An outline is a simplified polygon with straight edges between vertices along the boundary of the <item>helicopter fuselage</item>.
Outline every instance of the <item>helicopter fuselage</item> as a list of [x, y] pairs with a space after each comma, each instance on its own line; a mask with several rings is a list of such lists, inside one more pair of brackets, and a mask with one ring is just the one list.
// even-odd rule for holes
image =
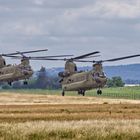
[[2, 68], [0, 68], [0, 82], [11, 82], [15, 81], [28, 79], [32, 76], [33, 72], [31, 68], [29, 67], [31, 66], [25, 67], [21, 65], [8, 65]]
[[63, 92], [64, 91], [82, 91], [82, 90], [84, 91], [97, 88], [103, 88], [106, 84], [107, 80], [106, 76], [102, 75], [98, 75], [100, 74], [96, 75], [93, 71], [88, 71], [86, 72], [78, 72], [67, 77], [64, 77], [61, 83], [62, 85]]
[[[43, 52], [49, 50], [47, 49], [43, 49], [41, 50], [26, 51], [22, 52], [18, 51], [14, 53], [2, 54], [0, 54], [0, 82], [8, 82], [8, 83], [10, 86], [12, 82], [20, 80], [25, 80], [24, 83], [26, 85], [28, 84], [26, 80], [30, 78], [33, 74], [33, 70], [31, 69], [30, 62], [31, 59], [36, 60], [40, 60], [40, 58], [43, 58], [41, 57], [28, 57], [24, 55], [30, 53]], [[14, 58], [16, 59], [20, 59], [21, 61], [21, 63], [17, 65], [6, 65], [6, 62], [4, 57]], [[59, 57], [63, 57], [61, 56], [56, 56]], [[42, 57], [44, 58], [46, 58], [46, 57]], [[54, 56], [49, 56], [52, 57]]]

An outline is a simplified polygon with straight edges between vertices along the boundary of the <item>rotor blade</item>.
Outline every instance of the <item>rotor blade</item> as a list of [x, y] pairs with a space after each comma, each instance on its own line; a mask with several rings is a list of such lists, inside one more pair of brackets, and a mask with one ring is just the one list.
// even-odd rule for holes
[[24, 55], [24, 53], [17, 51], [17, 53], [19, 53], [23, 58], [27, 57]]
[[[60, 60], [60, 61], [67, 61], [67, 60], [71, 60], [72, 59], [73, 60], [74, 59], [74, 61], [77, 61], [78, 62], [78, 60], [74, 58], [71, 58], [71, 59], [68, 58], [63, 58], [63, 59], [48, 59], [49, 57], [67, 57], [70, 56], [70, 55], [61, 55], [61, 56], [46, 56], [46, 57], [40, 57], [40, 59], [43, 59], [43, 60]], [[89, 56], [90, 55], [96, 54], [97, 52], [93, 52], [94, 53], [86, 54], [86, 57], [85, 58], [99, 57], [101, 55]], [[93, 61], [90, 61], [90, 62], [93, 62]], [[81, 60], [82, 58], [80, 58]], [[99, 52], [98, 52], [99, 53]], [[72, 55], [71, 55], [72, 56]], [[37, 57], [36, 57], [37, 58]], [[39, 57], [38, 57], [39, 58]], [[86, 61], [86, 60], [85, 60]]]
[[93, 55], [95, 56], [91, 56], [85, 57], [85, 59], [89, 58], [100, 57], [102, 55]]
[[6, 54], [1, 54], [2, 56], [13, 55], [21, 54], [22, 52], [22, 54], [33, 53], [39, 52], [48, 51], [48, 49], [44, 49], [40, 50], [30, 51], [21, 52], [17, 51], [19, 52]]
[[23, 57], [22, 56], [18, 56], [8, 55], [3, 55], [6, 57], [14, 58], [18, 59], [22, 59]]
[[126, 59], [128, 59], [136, 57], [140, 57], [139, 53], [138, 55], [134, 55], [128, 56], [117, 58], [105, 60], [96, 61], [92, 60], [94, 61], [88, 60], [74, 60], [77, 62], [88, 62], [97, 63], [110, 62], [118, 61]]
[[66, 59], [65, 58], [61, 59], [53, 58], [49, 57], [51, 58], [43, 58], [33, 57], [29, 57], [30, 60], [46, 60], [50, 61], [48, 60], [53, 61], [66, 61]]
[[62, 57], [70, 57], [74, 55], [55, 55], [53, 56], [38, 56], [34, 58], [49, 58]]
[[[57, 58], [62, 57], [69, 57], [74, 55], [62, 55], [48, 56], [42, 56], [32, 57], [28, 56], [30, 57], [26, 56], [25, 56], [21, 54], [22, 56], [6, 55], [5, 57], [9, 57], [13, 58], [22, 59], [24, 57], [30, 59], [35, 59], [33, 60], [37, 59], [35, 60], [39, 59], [43, 59], [47, 60], [49, 58], [55, 58], [59, 57]], [[62, 59], [60, 60], [62, 60], [66, 59], [64, 58]]]
[[84, 60], [74, 60], [77, 62], [86, 62], [91, 63], [95, 63], [96, 61]]
[[60, 59], [55, 58], [51, 57], [53, 58], [49, 57], [44, 56], [46, 57], [26, 57], [18, 56], [8, 55], [5, 57], [8, 57], [16, 59], [21, 59], [25, 58], [31, 60], [50, 60], [54, 61], [57, 60], [64, 61], [69, 60], [64, 58]]
[[140, 54], [136, 55], [134, 55], [123, 57], [111, 59], [100, 61], [103, 62], [110, 62], [117, 61], [121, 60], [126, 59], [137, 57], [140, 57]]
[[95, 54], [99, 53], [101, 52], [97, 51], [95, 52], [94, 52], [86, 54], [76, 57], [72, 58], [73, 60], [78, 59], [82, 59]]

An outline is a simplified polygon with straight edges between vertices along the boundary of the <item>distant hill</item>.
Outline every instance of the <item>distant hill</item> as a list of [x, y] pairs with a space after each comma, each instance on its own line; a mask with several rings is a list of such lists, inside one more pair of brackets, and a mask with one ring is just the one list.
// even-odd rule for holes
[[[118, 76], [122, 77], [122, 78], [125, 82], [126, 83], [130, 84], [133, 83], [137, 84], [138, 83], [139, 85], [140, 81], [140, 64], [130, 64], [132, 65], [128, 65], [112, 66], [105, 66], [104, 69], [105, 72], [108, 77], [110, 78], [114, 76]], [[56, 68], [46, 69], [47, 71], [47, 75], [52, 76], [57, 76], [57, 75], [60, 71], [64, 71], [64, 68], [63, 68], [59, 67], [61, 68]], [[88, 67], [89, 66], [85, 67], [79, 67], [78, 70], [82, 70], [86, 71], [87, 70], [91, 70], [92, 68], [93, 67]]]
[[123, 80], [129, 80], [127, 79], [136, 80], [140, 80], [140, 64], [132, 64], [130, 65], [113, 66], [106, 66], [104, 69], [107, 75], [107, 76], [111, 77], [116, 76], [121, 76]]

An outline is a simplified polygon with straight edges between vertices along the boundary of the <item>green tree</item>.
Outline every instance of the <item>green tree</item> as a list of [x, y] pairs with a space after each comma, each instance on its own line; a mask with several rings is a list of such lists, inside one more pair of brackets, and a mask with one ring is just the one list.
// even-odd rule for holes
[[38, 75], [36, 83], [36, 88], [40, 88], [45, 89], [47, 86], [48, 81], [46, 80], [48, 80], [46, 75], [46, 71], [45, 67], [41, 67], [41, 68]]
[[124, 85], [124, 83], [121, 77], [117, 76], [118, 77], [112, 77], [112, 79], [108, 79], [107, 86], [110, 87], [123, 87]]

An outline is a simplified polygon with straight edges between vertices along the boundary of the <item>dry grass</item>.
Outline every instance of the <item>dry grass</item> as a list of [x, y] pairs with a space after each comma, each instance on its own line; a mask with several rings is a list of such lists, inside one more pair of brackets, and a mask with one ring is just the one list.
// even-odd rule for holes
[[88, 104], [90, 105], [84, 104], [86, 105], [80, 104], [62, 104], [57, 105], [0, 105], [0, 120], [1, 122], [6, 121], [10, 122], [12, 121], [17, 122], [22, 121], [41, 120], [57, 120], [61, 121], [66, 120], [68, 121], [73, 120], [78, 120], [97, 119], [101, 119], [99, 120], [106, 119], [140, 119], [140, 105], [138, 104]]
[[140, 140], [140, 101], [116, 99], [107, 99], [95, 97], [89, 97], [69, 96], [63, 97], [55, 95], [37, 95], [29, 94], [0, 93], [0, 140], [62, 140], [60, 139], [69, 140], [103, 140], [130, 140], [134, 139], [136, 140]]
[[58, 95], [53, 95], [53, 92], [52, 95], [46, 95], [32, 94], [16, 93], [5, 93], [1, 92], [0, 95], [0, 105], [17, 104], [24, 104], [22, 105], [29, 104], [27, 105], [32, 104], [101, 104], [105, 103], [110, 104], [121, 104], [119, 103], [126, 104], [140, 104], [140, 100], [136, 100], [120, 99], [110, 99], [99, 97], [90, 97], [84, 96], [86, 97], [78, 96], [67, 96], [63, 97]]
[[95, 139], [102, 140], [113, 140], [111, 139], [117, 140], [115, 139], [122, 140], [133, 140], [131, 139], [139, 140], [140, 136], [140, 120], [116, 120], [118, 121], [110, 120], [111, 121], [103, 120], [89, 120], [87, 121], [72, 121], [68, 122], [64, 121], [63, 122], [53, 121], [48, 121], [50, 122], [44, 121], [31, 122], [21, 123], [4, 123], [0, 124], [0, 139], [11, 140], [29, 140], [27, 139], [34, 140], [58, 140], [62, 139], [67, 140], [65, 139], [72, 140], [97, 140]]
[[70, 121], [71, 120], [79, 120], [96, 119], [100, 119], [100, 120], [105, 118], [108, 119], [140, 119], [140, 106], [139, 101], [127, 100], [119, 100], [121, 99], [115, 100], [108, 99], [93, 97], [81, 97], [77, 96], [73, 97], [67, 96], [69, 97], [64, 97], [53, 95], [35, 95], [21, 94], [17, 94], [1, 93], [0, 96], [0, 122], [6, 121], [11, 122], [27, 121], [38, 120], [59, 120], [61, 121], [66, 120]]

